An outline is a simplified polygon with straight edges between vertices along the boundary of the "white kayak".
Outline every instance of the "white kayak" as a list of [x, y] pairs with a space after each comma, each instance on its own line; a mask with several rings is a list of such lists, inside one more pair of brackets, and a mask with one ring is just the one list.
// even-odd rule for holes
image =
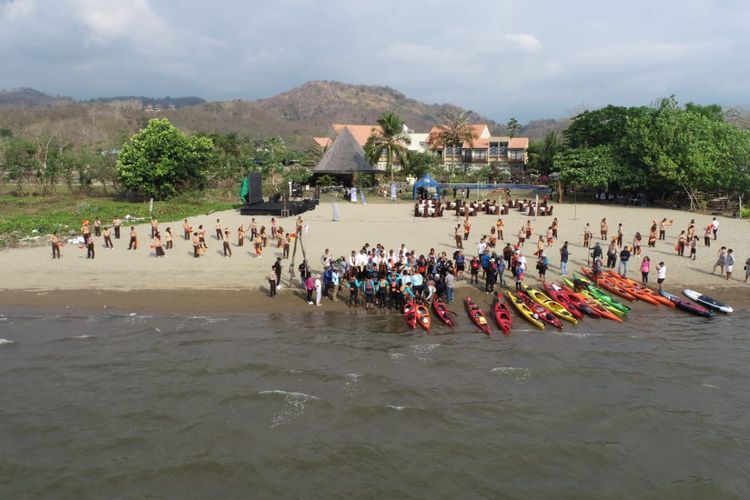
[[726, 313], [730, 313], [733, 312], [733, 308], [711, 297], [702, 294], [696, 291], [688, 289], [683, 290], [683, 294], [690, 299], [708, 308]]

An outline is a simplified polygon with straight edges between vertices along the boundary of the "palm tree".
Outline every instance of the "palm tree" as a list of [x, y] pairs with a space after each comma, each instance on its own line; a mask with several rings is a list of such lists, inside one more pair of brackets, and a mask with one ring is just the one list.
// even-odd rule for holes
[[393, 163], [394, 159], [398, 160], [402, 166], [406, 165], [408, 161], [406, 146], [411, 143], [410, 137], [405, 131], [404, 122], [395, 112], [389, 112], [384, 114], [376, 121], [380, 128], [373, 128], [369, 137], [364, 147], [367, 159], [373, 164], [377, 164], [384, 153], [386, 154], [386, 166], [390, 173], [392, 183], [393, 181]]
[[478, 137], [469, 123], [466, 111], [462, 113], [448, 117], [443, 117], [443, 124], [436, 126], [437, 130], [431, 133], [428, 139], [428, 143], [432, 148], [440, 147], [444, 148], [449, 147], [461, 147], [466, 142], [473, 148], [473, 141]]

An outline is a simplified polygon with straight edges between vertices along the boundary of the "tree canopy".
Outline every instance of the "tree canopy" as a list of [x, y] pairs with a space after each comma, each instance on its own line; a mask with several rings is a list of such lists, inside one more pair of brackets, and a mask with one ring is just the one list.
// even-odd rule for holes
[[402, 166], [406, 166], [409, 160], [407, 146], [411, 141], [409, 135], [405, 132], [404, 121], [395, 113], [389, 112], [384, 114], [377, 120], [380, 130], [374, 128], [364, 147], [365, 153], [371, 164], [377, 164], [380, 158], [385, 154], [386, 160], [386, 167], [390, 174], [392, 182], [393, 180], [393, 161], [397, 159]]
[[119, 153], [116, 166], [119, 179], [125, 188], [136, 194], [162, 199], [172, 196], [185, 189], [201, 189], [205, 187], [209, 171], [216, 166], [218, 157], [212, 139], [205, 136], [188, 137], [166, 119], [153, 119], [148, 122], [147, 126], [131, 137], [123, 146]]

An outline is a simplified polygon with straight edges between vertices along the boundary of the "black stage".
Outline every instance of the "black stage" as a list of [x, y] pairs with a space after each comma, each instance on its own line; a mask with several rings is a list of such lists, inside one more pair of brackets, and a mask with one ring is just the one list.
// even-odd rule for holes
[[[283, 200], [276, 202], [259, 202], [243, 205], [240, 209], [240, 215], [257, 215], [282, 216], [282, 212], [285, 207], [285, 202]], [[304, 199], [299, 201], [295, 200], [290, 200], [286, 202], [286, 207], [289, 216], [297, 215], [310, 210], [314, 210], [319, 200], [311, 199]]]

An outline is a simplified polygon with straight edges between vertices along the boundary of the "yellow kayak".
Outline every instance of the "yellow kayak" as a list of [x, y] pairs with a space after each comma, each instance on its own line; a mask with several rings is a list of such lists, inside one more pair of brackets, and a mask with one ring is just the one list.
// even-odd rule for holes
[[534, 301], [550, 310], [553, 314], [574, 324], [577, 324], [577, 319], [566, 309], [559, 303], [552, 299], [544, 293], [536, 289], [526, 286], [524, 290]]
[[510, 291], [505, 292], [507, 298], [514, 306], [521, 315], [531, 323], [540, 329], [544, 329], [545, 327], [543, 322], [537, 318], [535, 313], [519, 298]]

